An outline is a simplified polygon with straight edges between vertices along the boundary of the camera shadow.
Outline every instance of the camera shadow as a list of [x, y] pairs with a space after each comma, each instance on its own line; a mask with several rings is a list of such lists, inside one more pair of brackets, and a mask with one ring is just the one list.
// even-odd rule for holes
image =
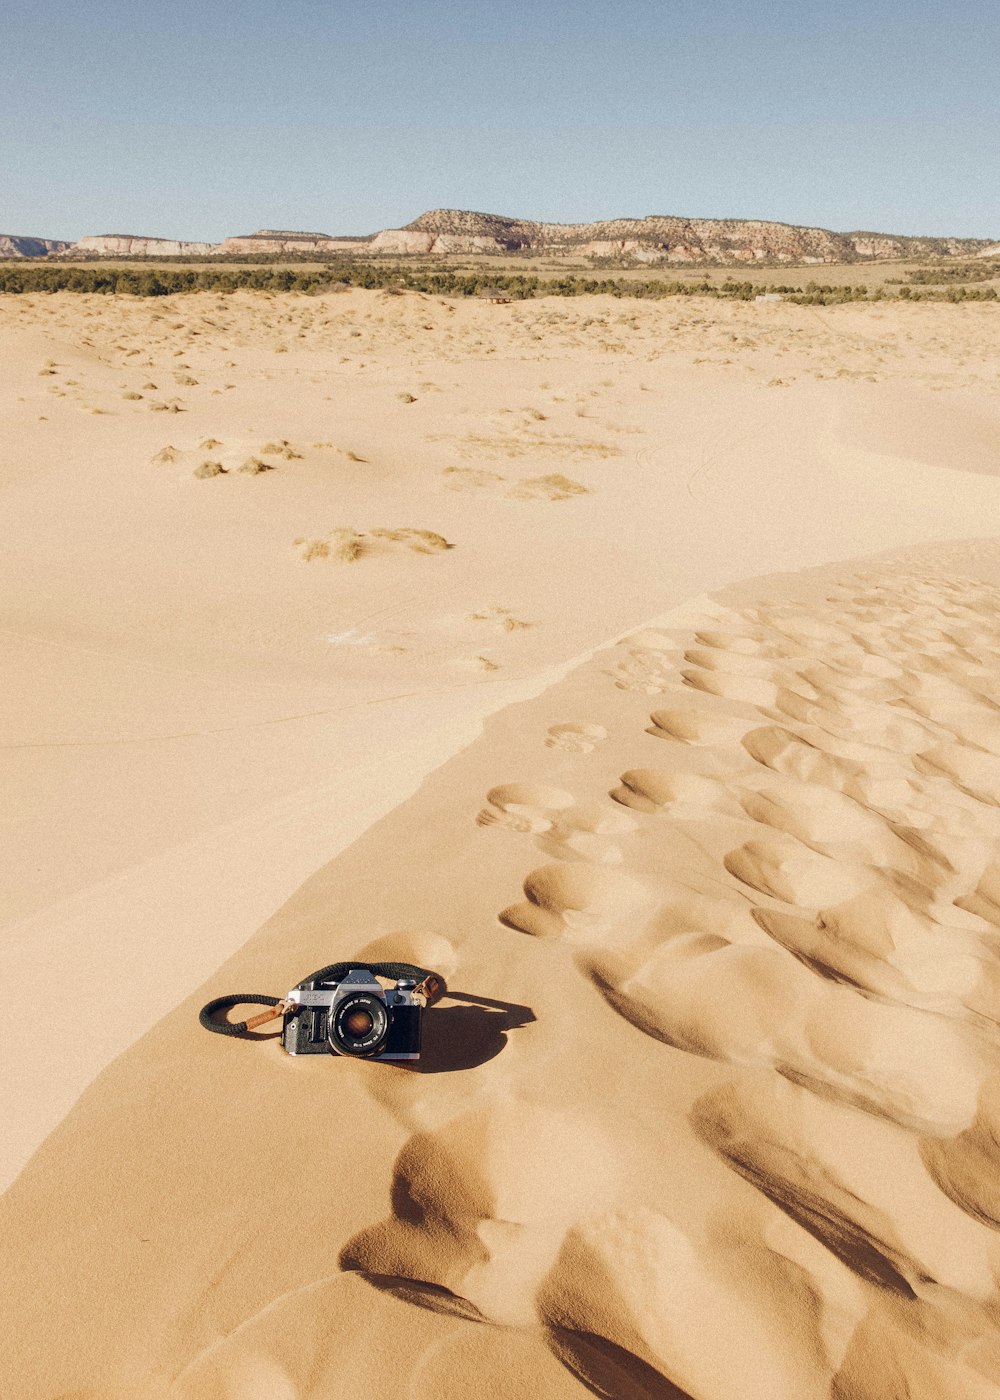
[[453, 1072], [472, 1068], [485, 1063], [499, 1054], [507, 1043], [508, 1033], [534, 1022], [536, 1018], [530, 1007], [457, 992], [448, 989], [442, 996], [445, 1004], [435, 1003], [432, 1009], [422, 1016], [420, 1060], [410, 1062], [398, 1062], [401, 1068], [420, 1074]]

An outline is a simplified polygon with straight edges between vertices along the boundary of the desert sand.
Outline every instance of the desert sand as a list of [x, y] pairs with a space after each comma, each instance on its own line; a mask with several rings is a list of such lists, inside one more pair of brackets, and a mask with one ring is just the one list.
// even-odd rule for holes
[[[635, 1400], [984, 1400], [1000, 1387], [1000, 701], [1000, 358], [993, 307], [548, 299], [503, 305], [355, 290], [312, 297], [241, 293], [142, 300], [65, 295], [0, 298], [0, 488], [3, 505], [3, 932], [2, 1363], [5, 1396], [45, 1400], [602, 1396]], [[281, 994], [315, 966], [350, 957], [412, 959], [444, 974], [418, 1068], [283, 1055], [266, 1027], [251, 1043], [204, 1034], [196, 1011], [210, 996], [243, 989]]]

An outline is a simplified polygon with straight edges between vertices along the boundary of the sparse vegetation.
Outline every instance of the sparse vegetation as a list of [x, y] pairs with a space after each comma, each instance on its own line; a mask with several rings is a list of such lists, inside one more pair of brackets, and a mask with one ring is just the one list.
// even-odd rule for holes
[[584, 494], [589, 494], [589, 488], [559, 473], [532, 478], [525, 478], [518, 482], [508, 494], [515, 498], [530, 499], [541, 497], [551, 500], [560, 500]]
[[[516, 301], [541, 296], [607, 295], [618, 298], [655, 299], [696, 296], [749, 301], [762, 292], [779, 292], [788, 301], [815, 306], [907, 295], [907, 285], [894, 294], [891, 284], [774, 284], [728, 278], [720, 283], [702, 275], [700, 280], [612, 277], [599, 278], [570, 274], [547, 279], [532, 274], [481, 269], [411, 267], [345, 259], [290, 266], [240, 266], [236, 258], [193, 267], [189, 265], [141, 267], [0, 263], [0, 293], [46, 293], [63, 291], [148, 297], [205, 291], [227, 294], [243, 290], [316, 294], [357, 288], [403, 290], [441, 296], [475, 297], [486, 286], [495, 287]], [[910, 273], [913, 284], [929, 289], [909, 294], [924, 300], [996, 300], [996, 287], [967, 288], [962, 285], [938, 288], [934, 283], [981, 282], [997, 275], [995, 263], [948, 266], [946, 279], [938, 265]]]
[[348, 527], [339, 527], [324, 537], [311, 539], [298, 538], [293, 544], [302, 549], [302, 558], [307, 561], [319, 558], [334, 558], [344, 562], [352, 562], [376, 551], [379, 545], [400, 545], [418, 553], [431, 554], [449, 550], [456, 547], [444, 537], [436, 532], [413, 528], [378, 528], [364, 532]]
[[298, 460], [302, 459], [302, 454], [295, 449], [288, 440], [283, 439], [277, 442], [271, 441], [264, 444], [260, 451], [262, 456], [279, 456], [287, 460]]
[[[911, 269], [908, 274], [909, 285], [943, 285], [984, 282], [1000, 278], [1000, 261], [983, 260], [973, 263], [936, 264], [926, 267]], [[895, 278], [890, 284], [899, 284]]]

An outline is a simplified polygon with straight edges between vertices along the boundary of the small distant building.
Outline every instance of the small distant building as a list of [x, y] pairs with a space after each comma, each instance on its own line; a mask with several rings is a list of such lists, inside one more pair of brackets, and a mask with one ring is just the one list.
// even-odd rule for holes
[[511, 303], [513, 299], [511, 295], [504, 290], [494, 287], [488, 287], [480, 290], [479, 295], [493, 304], [507, 304]]
[[784, 299], [782, 294], [778, 293], [767, 293], [763, 294], [758, 294], [755, 298], [755, 302], [780, 302]]

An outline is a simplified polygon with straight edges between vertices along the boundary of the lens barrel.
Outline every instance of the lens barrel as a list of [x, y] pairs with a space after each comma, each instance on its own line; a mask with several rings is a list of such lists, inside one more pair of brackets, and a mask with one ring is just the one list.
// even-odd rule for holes
[[385, 1002], [375, 994], [363, 990], [348, 995], [333, 1008], [328, 1020], [328, 1039], [331, 1050], [342, 1055], [365, 1058], [377, 1056], [383, 1047], [389, 1031], [389, 1014]]

